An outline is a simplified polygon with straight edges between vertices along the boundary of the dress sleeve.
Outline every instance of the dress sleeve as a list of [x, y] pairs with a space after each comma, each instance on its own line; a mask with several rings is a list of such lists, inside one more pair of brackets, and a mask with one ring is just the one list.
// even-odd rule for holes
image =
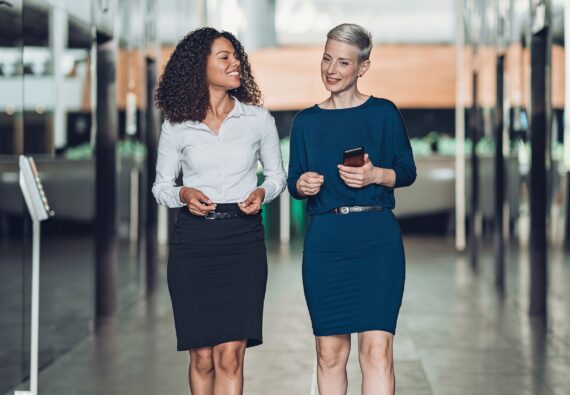
[[411, 146], [403, 119], [398, 109], [393, 104], [393, 108], [389, 118], [389, 129], [393, 134], [393, 146], [392, 151], [394, 154], [392, 162], [392, 169], [395, 171], [396, 177], [394, 188], [405, 187], [413, 184], [416, 178], [416, 167]]
[[274, 119], [268, 111], [266, 111], [263, 127], [263, 133], [260, 151], [260, 158], [263, 168], [264, 181], [260, 187], [266, 190], [264, 203], [270, 202], [282, 193], [285, 188], [285, 180], [286, 176], [283, 167], [282, 158], [279, 143], [279, 138]]
[[287, 182], [289, 193], [296, 199], [303, 199], [305, 196], [300, 195], [296, 187], [297, 182], [301, 175], [307, 171], [307, 157], [303, 132], [299, 121], [296, 116], [292, 123], [290, 142], [290, 156]]
[[176, 181], [181, 169], [181, 165], [180, 156], [175, 144], [168, 122], [164, 122], [161, 129], [161, 133], [159, 139], [158, 152], [156, 170], [156, 177], [152, 188], [152, 192], [159, 204], [165, 205], [171, 208], [175, 208], [185, 206], [180, 200], [179, 192], [182, 187], [176, 185]]

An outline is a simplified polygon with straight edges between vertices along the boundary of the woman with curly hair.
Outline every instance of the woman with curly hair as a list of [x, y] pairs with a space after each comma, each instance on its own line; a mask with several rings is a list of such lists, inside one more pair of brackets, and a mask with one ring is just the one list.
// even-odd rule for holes
[[[279, 146], [279, 139], [274, 120], [267, 110], [261, 107], [260, 92], [253, 78], [247, 56], [241, 44], [231, 33], [218, 31], [212, 28], [201, 28], [190, 33], [178, 43], [165, 68], [156, 93], [156, 102], [165, 117], [159, 141], [156, 176], [152, 191], [158, 202], [169, 207], [181, 207], [171, 239], [167, 275], [174, 316], [178, 351], [190, 350], [189, 382], [192, 394], [241, 394], [243, 390], [243, 367], [245, 348], [262, 344], [262, 316], [267, 277], [267, 263], [263, 227], [260, 213], [262, 204], [274, 199], [285, 189], [285, 178]], [[264, 181], [258, 188], [256, 172], [259, 160], [263, 166]], [[182, 170], [182, 187], [175, 183]]]

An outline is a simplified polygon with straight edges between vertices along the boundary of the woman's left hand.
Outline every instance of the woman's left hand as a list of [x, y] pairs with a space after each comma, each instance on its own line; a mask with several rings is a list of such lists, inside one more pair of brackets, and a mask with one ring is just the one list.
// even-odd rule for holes
[[338, 165], [340, 178], [350, 187], [355, 188], [362, 188], [371, 184], [379, 184], [381, 181], [382, 169], [373, 166], [373, 165], [369, 158], [368, 154], [365, 154], [364, 161], [364, 165], [360, 167], [351, 167], [342, 165]]
[[257, 188], [257, 189], [250, 193], [246, 200], [239, 204], [239, 207], [242, 212], [249, 215], [253, 215], [258, 213], [265, 198], [265, 189], [261, 188]]

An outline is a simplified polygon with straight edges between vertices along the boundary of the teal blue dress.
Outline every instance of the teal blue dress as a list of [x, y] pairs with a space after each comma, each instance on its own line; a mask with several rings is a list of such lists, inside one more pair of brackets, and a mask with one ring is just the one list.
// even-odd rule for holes
[[[409, 186], [416, 180], [416, 169], [410, 143], [402, 117], [396, 106], [389, 100], [371, 97], [360, 106], [345, 109], [329, 110], [314, 106], [298, 113], [292, 123], [288, 188], [293, 198], [302, 199], [296, 188], [297, 181], [304, 172], [312, 171], [323, 175], [325, 180], [318, 195], [308, 198], [307, 209], [310, 221], [305, 237], [303, 256], [303, 282], [305, 295], [315, 336], [325, 336], [379, 330], [394, 333], [403, 296], [405, 277], [405, 257], [400, 229], [392, 210], [395, 206], [394, 189], [379, 185], [371, 185], [358, 189], [347, 186], [340, 177], [337, 165], [342, 162], [343, 150], [363, 146], [374, 166], [393, 169], [396, 174], [395, 188]], [[335, 207], [356, 206], [384, 206], [384, 211], [356, 213], [343, 215], [330, 213]]]

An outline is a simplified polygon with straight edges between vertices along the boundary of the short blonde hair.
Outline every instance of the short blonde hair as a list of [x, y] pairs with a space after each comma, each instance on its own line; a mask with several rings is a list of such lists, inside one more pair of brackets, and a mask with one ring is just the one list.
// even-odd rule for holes
[[359, 51], [359, 61], [368, 60], [373, 46], [371, 33], [358, 24], [345, 23], [337, 26], [330, 30], [327, 35], [327, 38], [333, 40], [356, 46]]

